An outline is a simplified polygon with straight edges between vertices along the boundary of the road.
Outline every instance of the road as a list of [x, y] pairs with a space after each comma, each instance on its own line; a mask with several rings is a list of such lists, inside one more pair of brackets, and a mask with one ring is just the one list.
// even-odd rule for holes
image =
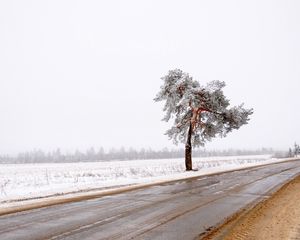
[[251, 203], [268, 197], [277, 188], [300, 173], [300, 161], [294, 161], [276, 164], [238, 171], [209, 176], [204, 176], [187, 180], [182, 180], [109, 196], [77, 202], [63, 204], [7, 215], [0, 217], [0, 239], [20, 240], [49, 239], [89, 239], [93, 240], [98, 239], [173, 239], [197, 239], [211, 227], [222, 222], [227, 217]]

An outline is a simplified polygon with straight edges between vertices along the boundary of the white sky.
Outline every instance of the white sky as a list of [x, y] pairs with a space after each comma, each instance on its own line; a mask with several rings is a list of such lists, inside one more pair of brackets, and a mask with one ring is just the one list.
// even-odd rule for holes
[[202, 83], [216, 79], [226, 81], [225, 92], [233, 105], [244, 102], [246, 107], [253, 107], [254, 111], [249, 124], [221, 139], [217, 139], [207, 145], [208, 148], [256, 148], [264, 146], [284, 149], [299, 141], [300, 125], [300, 1], [279, 0], [235, 1], [148, 0], [66, 1], [45, 1], [39, 0], [25, 1], [1, 0], [0, 6], [0, 154], [11, 153], [39, 148], [49, 150], [59, 147], [64, 150], [85, 149], [90, 146], [99, 147], [151, 147], [155, 149], [174, 146], [164, 134], [169, 125], [160, 121], [163, 116], [161, 104], [152, 102], [162, 82], [160, 78], [171, 69], [178, 68], [188, 72]]

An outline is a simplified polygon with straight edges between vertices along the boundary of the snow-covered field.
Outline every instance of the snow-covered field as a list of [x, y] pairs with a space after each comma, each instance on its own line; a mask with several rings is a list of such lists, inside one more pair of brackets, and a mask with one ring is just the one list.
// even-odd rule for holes
[[195, 176], [224, 171], [280, 161], [277, 159], [272, 159], [270, 155], [260, 155], [256, 156], [215, 157], [207, 158], [193, 158], [193, 167], [198, 169], [198, 171], [189, 172], [185, 172], [184, 159], [178, 159], [140, 160], [104, 162], [66, 163], [30, 164], [0, 164], [0, 203], [4, 204], [11, 201], [28, 199], [80, 191], [113, 187], [119, 187], [123, 185], [135, 184], [174, 179], [191, 176]]

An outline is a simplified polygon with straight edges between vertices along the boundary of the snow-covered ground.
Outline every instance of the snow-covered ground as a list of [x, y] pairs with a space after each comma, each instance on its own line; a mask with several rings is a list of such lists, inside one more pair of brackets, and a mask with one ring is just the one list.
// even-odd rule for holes
[[126, 185], [145, 183], [182, 178], [190, 176], [195, 176], [241, 168], [269, 163], [278, 162], [278, 159], [274, 159], [269, 155], [259, 155], [255, 156], [216, 157], [206, 158], [193, 158], [193, 167], [198, 169], [198, 171], [189, 172], [185, 172], [184, 159], [178, 159], [139, 160], [123, 161], [101, 162], [67, 163], [28, 164], [0, 164], [0, 203], [4, 204], [11, 201], [28, 199], [88, 190], [106, 188], [110, 187], [115, 188]]

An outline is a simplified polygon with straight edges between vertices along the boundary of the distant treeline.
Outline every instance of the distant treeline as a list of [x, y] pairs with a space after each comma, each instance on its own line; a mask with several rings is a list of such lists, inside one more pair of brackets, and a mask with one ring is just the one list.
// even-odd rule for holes
[[[59, 149], [49, 152], [45, 152], [41, 150], [35, 150], [18, 154], [17, 156], [0, 155], [0, 163], [50, 163], [73, 162], [81, 162], [102, 161], [123, 160], [146, 159], [180, 158], [184, 157], [184, 149], [172, 149], [164, 148], [160, 150], [144, 149], [137, 150], [132, 148], [127, 149], [123, 148], [117, 149], [111, 149], [106, 152], [102, 147], [96, 150], [92, 147], [85, 152], [82, 152], [77, 150], [72, 153], [64, 153]], [[255, 150], [238, 150], [234, 149], [224, 150], [214, 150], [196, 149], [193, 153], [193, 157], [225, 156], [246, 155], [273, 154], [276, 152], [271, 148], [263, 148]]]

